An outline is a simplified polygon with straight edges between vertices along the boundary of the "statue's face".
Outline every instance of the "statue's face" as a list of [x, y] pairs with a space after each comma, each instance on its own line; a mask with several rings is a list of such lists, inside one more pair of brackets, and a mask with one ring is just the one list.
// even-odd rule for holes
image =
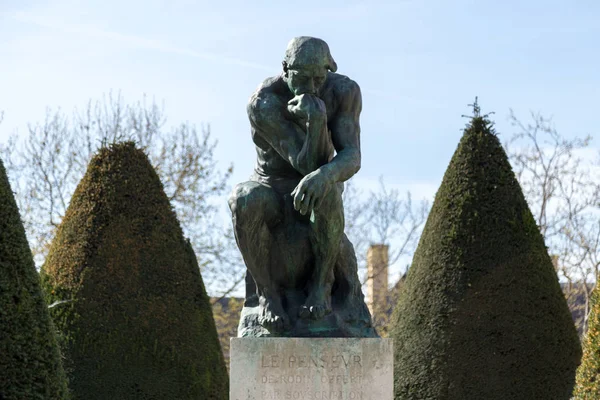
[[319, 91], [325, 82], [328, 70], [325, 66], [306, 65], [304, 66], [295, 66], [287, 68], [287, 76], [286, 81], [289, 88], [295, 96], [302, 94], [308, 94], [317, 95]]

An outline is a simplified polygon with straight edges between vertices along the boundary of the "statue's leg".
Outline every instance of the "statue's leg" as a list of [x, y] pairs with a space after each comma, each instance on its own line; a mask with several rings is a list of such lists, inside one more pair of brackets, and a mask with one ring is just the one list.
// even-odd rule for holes
[[318, 209], [314, 211], [314, 219], [310, 223], [310, 239], [315, 259], [315, 265], [308, 296], [306, 303], [300, 310], [300, 317], [307, 318], [319, 319], [331, 312], [331, 292], [334, 281], [334, 267], [340, 250], [340, 246], [344, 231], [344, 218], [342, 198], [342, 184], [336, 184], [322, 200]]
[[270, 260], [270, 254], [273, 244], [273, 237], [270, 229], [279, 223], [282, 217], [282, 201], [271, 187], [252, 181], [237, 184], [229, 199], [229, 205], [231, 210], [236, 241], [246, 265], [256, 284], [261, 309], [259, 323], [270, 330], [279, 330], [286, 329], [289, 323], [289, 319], [283, 309], [280, 296], [276, 286], [271, 277], [269, 264]]
[[246, 269], [245, 282], [245, 296], [244, 307], [253, 307], [257, 306], [259, 301], [258, 299], [257, 288], [254, 279], [248, 269]]
[[335, 282], [338, 289], [332, 294], [333, 298], [332, 301], [340, 307], [343, 320], [349, 321], [355, 326], [361, 326], [365, 329], [364, 333], [370, 337], [372, 327], [371, 316], [365, 302], [358, 273], [358, 265], [353, 245], [344, 233], [342, 240], [340, 253], [335, 266]]
[[353, 244], [352, 244], [346, 234], [343, 234], [341, 242], [340, 253], [338, 256], [335, 268], [335, 281], [343, 287], [344, 301], [355, 301], [364, 304], [364, 298], [358, 273], [358, 264]]

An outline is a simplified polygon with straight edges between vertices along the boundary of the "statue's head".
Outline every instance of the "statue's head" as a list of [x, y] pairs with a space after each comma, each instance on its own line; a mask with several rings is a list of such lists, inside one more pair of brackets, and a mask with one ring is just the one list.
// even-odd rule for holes
[[284, 74], [284, 78], [290, 90], [296, 95], [307, 93], [310, 94], [317, 94], [319, 90], [325, 82], [328, 71], [336, 72], [337, 66], [331, 55], [329, 48], [326, 42], [317, 38], [303, 36], [292, 39], [289, 43], [286, 50], [284, 61], [282, 62]]

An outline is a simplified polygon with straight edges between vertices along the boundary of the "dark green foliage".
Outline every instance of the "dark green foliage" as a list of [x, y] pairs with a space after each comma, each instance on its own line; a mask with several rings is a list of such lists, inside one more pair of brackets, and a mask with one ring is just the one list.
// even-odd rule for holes
[[543, 240], [504, 152], [486, 116], [480, 116], [477, 108], [475, 115], [471, 120], [449, 165], [437, 194], [392, 318], [392, 334], [395, 345], [395, 399], [476, 400], [569, 399], [574, 384], [575, 370], [582, 354], [576, 331]]
[[600, 399], [600, 291], [597, 285], [592, 296], [592, 306], [588, 323], [588, 331], [586, 335], [581, 366], [578, 368], [576, 378], [576, 387], [574, 393], [574, 399], [579, 400], [595, 400]]
[[77, 188], [42, 269], [44, 288], [50, 301], [65, 300], [69, 302], [53, 308], [52, 317], [63, 334], [74, 397], [81, 400], [132, 399], [227, 400], [228, 378], [220, 348], [210, 305], [193, 250], [184, 237], [178, 221], [156, 173], [143, 152], [130, 143], [121, 143], [101, 150], [91, 161], [84, 177]]
[[37, 399], [52, 400], [68, 399], [66, 378], [61, 361], [55, 334], [41, 290], [39, 279], [14, 197], [2, 162], [0, 159], [0, 399], [5, 400]]

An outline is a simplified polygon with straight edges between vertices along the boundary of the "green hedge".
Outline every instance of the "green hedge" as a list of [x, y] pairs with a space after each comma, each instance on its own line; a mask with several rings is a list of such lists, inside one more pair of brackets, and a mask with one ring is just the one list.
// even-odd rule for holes
[[101, 149], [91, 161], [85, 175], [77, 188], [42, 269], [44, 288], [50, 301], [69, 301], [52, 309], [52, 317], [62, 333], [67, 356], [71, 386], [75, 399], [87, 400], [124, 399], [170, 399], [227, 400], [228, 379], [207, 294], [201, 278], [198, 263], [189, 242], [185, 240], [178, 221], [160, 182], [146, 155], [132, 143], [126, 142]]
[[2, 162], [0, 159], [0, 399], [7, 400], [37, 399], [52, 400], [62, 400], [68, 398], [67, 382], [61, 361], [54, 328], [51, 323], [47, 307], [40, 289], [40, 282], [14, 197]]
[[392, 318], [392, 336], [395, 341], [395, 399], [478, 400], [569, 399], [574, 383], [575, 373], [581, 354], [577, 333], [545, 245], [503, 149], [489, 121], [477, 113], [468, 125], [445, 174], [426, 224]]
[[597, 286], [592, 295], [591, 309], [588, 321], [588, 331], [585, 338], [583, 356], [581, 366], [578, 368], [576, 378], [576, 386], [574, 396], [575, 400], [595, 400], [600, 399], [600, 291]]

